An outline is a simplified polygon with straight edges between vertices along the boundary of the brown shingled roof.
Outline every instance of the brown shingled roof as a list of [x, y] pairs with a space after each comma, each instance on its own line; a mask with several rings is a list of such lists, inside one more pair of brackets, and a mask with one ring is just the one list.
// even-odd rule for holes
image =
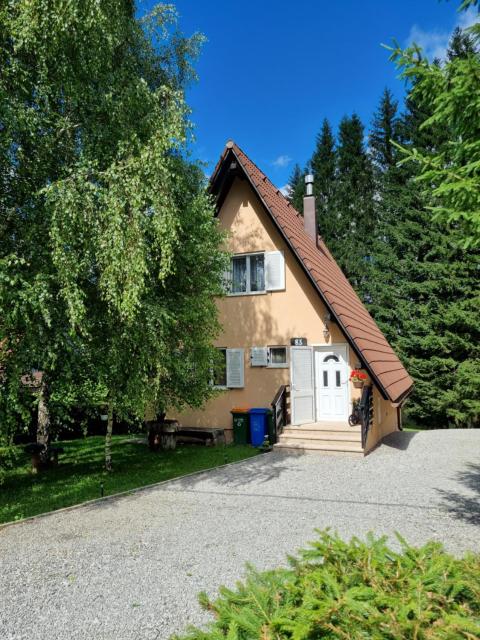
[[228, 176], [232, 161], [237, 161], [287, 243], [297, 258], [347, 339], [365, 365], [371, 376], [384, 396], [394, 402], [400, 402], [412, 389], [413, 381], [364, 305], [331, 255], [323, 240], [319, 237], [317, 246], [311, 237], [304, 231], [303, 218], [281, 193], [235, 143], [228, 142], [213, 173], [210, 184], [212, 193], [219, 195], [228, 183]]

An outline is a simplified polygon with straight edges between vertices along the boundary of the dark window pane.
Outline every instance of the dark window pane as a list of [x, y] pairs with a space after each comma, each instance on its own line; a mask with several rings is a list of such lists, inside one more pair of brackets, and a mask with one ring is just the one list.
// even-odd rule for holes
[[339, 387], [341, 386], [340, 373], [341, 372], [337, 370], [335, 373], [336, 377], [336, 386]]
[[286, 347], [270, 347], [270, 363], [277, 365], [286, 364], [287, 360], [286, 351]]
[[231, 291], [234, 293], [241, 293], [247, 291], [247, 278], [246, 261], [246, 257], [234, 257], [232, 260], [232, 287]]
[[250, 256], [250, 291], [265, 291], [264, 266], [264, 254], [260, 255], [254, 255]]
[[328, 387], [328, 373], [327, 371], [323, 371], [323, 385], [324, 387]]
[[226, 349], [219, 349], [219, 355], [215, 363], [213, 381], [215, 386], [219, 386], [222, 387], [226, 386]]

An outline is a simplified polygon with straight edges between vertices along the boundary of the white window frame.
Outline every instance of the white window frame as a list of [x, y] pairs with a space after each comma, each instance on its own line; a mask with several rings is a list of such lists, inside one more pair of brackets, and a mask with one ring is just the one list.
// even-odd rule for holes
[[[290, 365], [289, 360], [289, 348], [285, 345], [271, 345], [267, 347], [268, 351], [267, 358], [267, 368], [289, 368]], [[285, 363], [272, 363], [271, 353], [271, 349], [285, 349], [286, 360]]]
[[[234, 254], [231, 259], [230, 276], [230, 291], [228, 291], [227, 295], [232, 297], [250, 295], [262, 295], [267, 293], [266, 286], [266, 252], [260, 252], [254, 252], [238, 254]], [[263, 256], [264, 262], [264, 289], [260, 291], [250, 291], [251, 284], [250, 275], [250, 256]], [[243, 292], [235, 292], [231, 291], [233, 284], [233, 260], [236, 258], [246, 258], [246, 271], [247, 289]]]

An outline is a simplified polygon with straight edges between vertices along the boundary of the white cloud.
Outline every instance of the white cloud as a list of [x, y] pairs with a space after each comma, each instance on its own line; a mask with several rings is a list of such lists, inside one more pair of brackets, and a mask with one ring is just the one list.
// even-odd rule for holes
[[287, 184], [285, 185], [279, 189], [282, 194], [286, 197], [290, 196], [291, 188], [289, 184]]
[[477, 9], [473, 5], [466, 11], [464, 11], [459, 14], [458, 25], [460, 28], [465, 29], [472, 26], [479, 21], [480, 17]]
[[450, 34], [449, 32], [433, 31], [425, 31], [415, 24], [411, 28], [407, 43], [408, 46], [415, 44], [419, 46], [423, 50], [423, 54], [431, 61], [436, 58], [443, 59], [445, 56]]
[[287, 166], [291, 162], [292, 158], [285, 154], [277, 157], [272, 163], [273, 166], [277, 168], [283, 168]]
[[[411, 27], [407, 42], [407, 47], [414, 43], [421, 47], [427, 58], [432, 61], [436, 58], [443, 60], [445, 58], [449, 40], [452, 32], [443, 31], [434, 29], [429, 31], [424, 30], [416, 24]], [[466, 11], [459, 13], [453, 28], [458, 26], [464, 29], [469, 27], [476, 23], [479, 19], [478, 11], [475, 7], [471, 7]]]

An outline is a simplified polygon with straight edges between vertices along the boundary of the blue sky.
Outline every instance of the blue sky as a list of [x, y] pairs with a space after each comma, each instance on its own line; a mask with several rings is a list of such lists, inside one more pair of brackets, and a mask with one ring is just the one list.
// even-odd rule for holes
[[[175, 4], [180, 15], [179, 27], [187, 35], [199, 30], [209, 39], [196, 66], [200, 81], [189, 89], [187, 97], [195, 127], [194, 157], [207, 163], [206, 173], [211, 171], [228, 139], [234, 139], [279, 188], [286, 184], [295, 162], [304, 164], [311, 155], [316, 135], [325, 116], [335, 128], [343, 115], [357, 112], [365, 124], [369, 123], [383, 88], [388, 85], [398, 98], [403, 95], [403, 86], [381, 43], [391, 43], [393, 37], [404, 45], [413, 39], [424, 47], [430, 56], [441, 55], [451, 32], [456, 25], [472, 22], [473, 15], [457, 14], [458, 1], [418, 0], [345, 0], [341, 2], [268, 0], [178, 0]], [[153, 0], [144, 0], [138, 4], [142, 13], [153, 4]]]

